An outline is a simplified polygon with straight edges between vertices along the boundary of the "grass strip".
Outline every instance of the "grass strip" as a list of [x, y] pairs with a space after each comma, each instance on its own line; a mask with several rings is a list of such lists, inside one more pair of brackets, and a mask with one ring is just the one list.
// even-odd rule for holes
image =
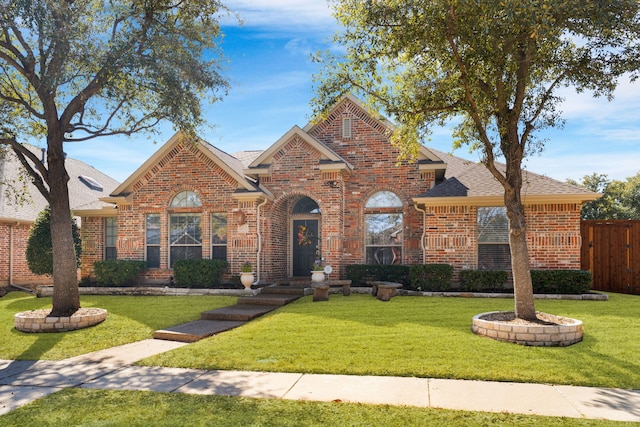
[[192, 427], [199, 426], [279, 426], [367, 426], [485, 426], [492, 425], [525, 426], [561, 426], [571, 427], [593, 426], [604, 427], [629, 425], [619, 422], [497, 413], [459, 411], [380, 405], [238, 398], [219, 396], [207, 396], [135, 391], [111, 391], [76, 389], [67, 389], [38, 400], [0, 417], [0, 423], [3, 427], [44, 426], [52, 427], [83, 426], [188, 426]]

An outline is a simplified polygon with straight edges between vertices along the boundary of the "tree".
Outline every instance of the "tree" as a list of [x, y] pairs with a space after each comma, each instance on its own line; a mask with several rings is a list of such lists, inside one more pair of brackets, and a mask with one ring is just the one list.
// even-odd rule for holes
[[630, 213], [630, 219], [640, 220], [640, 171], [637, 174], [631, 177], [627, 178], [625, 185], [625, 189], [623, 197], [623, 202], [625, 206], [629, 209]]
[[[415, 155], [420, 142], [433, 126], [456, 123], [453, 129], [455, 147], [466, 144], [480, 152], [484, 164], [504, 189], [504, 201], [509, 221], [509, 237], [514, 283], [516, 317], [534, 320], [535, 314], [527, 245], [525, 217], [521, 194], [523, 180], [522, 161], [530, 153], [542, 150], [545, 141], [535, 138], [535, 131], [546, 127], [562, 125], [557, 89], [573, 85], [578, 91], [591, 90], [595, 95], [610, 97], [624, 68], [623, 56], [631, 53], [638, 40], [638, 1], [622, 0], [609, 2], [556, 0], [520, 1], [415, 0], [407, 3], [391, 0], [333, 0], [335, 15], [345, 28], [334, 37], [344, 53], [337, 57], [319, 55], [326, 64], [319, 75], [315, 103], [319, 114], [346, 92], [354, 92], [374, 109], [391, 115], [399, 126], [390, 139], [401, 149], [401, 158]], [[507, 167], [501, 168], [495, 161], [503, 157]]]
[[[38, 275], [53, 275], [53, 255], [50, 222], [50, 208], [48, 207], [39, 214], [30, 230], [26, 251], [27, 264], [31, 272]], [[72, 218], [72, 227], [74, 244], [76, 261], [76, 266], [80, 267], [81, 243], [79, 229], [74, 218]]]
[[583, 177], [580, 183], [573, 180], [567, 180], [568, 183], [586, 188], [592, 191], [603, 194], [601, 198], [584, 204], [581, 211], [581, 218], [587, 220], [595, 220], [599, 219], [606, 220], [640, 219], [640, 173], [639, 173], [625, 181], [611, 180], [604, 174], [595, 173]]
[[[64, 143], [85, 141], [105, 135], [126, 135], [151, 130], [158, 122], [166, 120], [191, 135], [202, 124], [201, 103], [205, 96], [214, 103], [227, 92], [228, 84], [219, 71], [219, 55], [217, 44], [220, 28], [216, 18], [227, 10], [216, 0], [109, 0], [0, 0], [0, 143], [11, 147], [50, 206], [53, 255], [56, 260], [53, 272], [53, 308], [50, 316], [68, 316], [80, 307], [67, 181], [69, 177], [65, 168]], [[44, 163], [22, 144], [29, 138], [46, 142], [47, 157]]]

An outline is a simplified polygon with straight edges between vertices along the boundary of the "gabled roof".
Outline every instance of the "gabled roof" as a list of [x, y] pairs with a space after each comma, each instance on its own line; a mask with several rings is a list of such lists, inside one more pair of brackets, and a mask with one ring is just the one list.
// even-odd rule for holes
[[309, 134], [298, 126], [294, 126], [266, 150], [262, 152], [244, 169], [244, 173], [248, 175], [259, 175], [267, 173], [269, 165], [271, 164], [273, 158], [290, 140], [296, 136], [300, 137], [304, 141], [321, 154], [320, 161], [321, 169], [323, 164], [327, 168], [352, 170], [353, 166], [327, 146]]
[[[48, 204], [46, 200], [28, 178], [25, 182], [20, 180], [21, 176], [22, 166], [12, 150], [7, 147], [5, 156], [0, 158], [0, 221], [33, 222], [37, 216]], [[70, 178], [68, 185], [72, 212], [81, 207], [92, 209], [101, 209], [108, 206], [99, 199], [106, 196], [120, 184], [115, 180], [91, 166], [79, 160], [67, 157], [65, 165]], [[17, 203], [11, 193], [11, 187], [21, 193], [25, 192], [26, 200], [23, 204]], [[46, 154], [40, 148], [25, 144], [36, 156], [41, 158]]]
[[[503, 205], [504, 190], [502, 186], [483, 164], [464, 159], [436, 150], [430, 150], [446, 162], [448, 167], [443, 181], [428, 191], [414, 198], [415, 203], [427, 205], [455, 205], [498, 206]], [[580, 203], [597, 199], [600, 195], [585, 189], [525, 170], [523, 174], [522, 196], [525, 203], [553, 202], [558, 203]], [[497, 167], [502, 170], [506, 170], [506, 165], [497, 162]]]
[[[213, 146], [202, 139], [198, 139], [195, 143], [204, 154], [233, 178], [238, 183], [237, 193], [248, 194], [260, 193], [268, 196], [268, 192], [263, 191], [253, 180], [244, 176], [243, 171], [244, 165], [239, 159]], [[177, 132], [130, 176], [107, 197], [102, 200], [112, 203], [122, 203], [133, 191], [133, 186], [150, 171], [172, 150], [177, 146], [183, 143], [189, 143], [185, 134], [181, 132]]]
[[[341, 99], [322, 115], [311, 120], [303, 129], [307, 133], [312, 134], [315, 129], [323, 124], [328, 117], [344, 108], [346, 104], [351, 104], [357, 108], [362, 114], [367, 116], [383, 129], [383, 132], [389, 135], [397, 129], [396, 125], [376, 111], [372, 111], [367, 105], [351, 93], [347, 93], [340, 98]], [[418, 156], [416, 160], [422, 170], [432, 170], [436, 172], [436, 179], [442, 179], [447, 165], [433, 150], [421, 145], [418, 152]]]

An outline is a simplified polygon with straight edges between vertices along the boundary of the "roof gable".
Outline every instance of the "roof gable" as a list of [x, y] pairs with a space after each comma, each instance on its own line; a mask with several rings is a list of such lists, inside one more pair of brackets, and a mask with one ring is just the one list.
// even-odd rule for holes
[[248, 175], [259, 175], [268, 173], [268, 168], [274, 160], [274, 158], [293, 138], [298, 137], [307, 144], [320, 153], [320, 163], [325, 165], [329, 168], [353, 170], [353, 168], [349, 163], [327, 146], [310, 135], [298, 126], [294, 126], [266, 150], [264, 151], [252, 161], [244, 171]]
[[[117, 198], [125, 197], [134, 192], [136, 186], [141, 181], [146, 181], [149, 174], [153, 175], [157, 172], [157, 168], [164, 166], [166, 159], [172, 157], [172, 153], [176, 151], [183, 144], [189, 144], [188, 136], [180, 131], [175, 134], [116, 189], [111, 194], [111, 198], [104, 199], [112, 202]], [[228, 174], [238, 185], [238, 191], [250, 192], [259, 191], [257, 186], [254, 182], [243, 175], [243, 166], [241, 161], [223, 151], [216, 148], [202, 139], [198, 139], [194, 144], [198, 151]]]
[[[306, 132], [313, 136], [313, 135], [321, 132], [321, 128], [329, 125], [337, 120], [341, 120], [343, 114], [349, 114], [365, 122], [373, 129], [388, 138], [397, 129], [396, 125], [379, 113], [372, 110], [364, 103], [352, 94], [347, 93], [326, 112], [310, 121], [303, 129]], [[446, 168], [445, 162], [433, 151], [421, 144], [416, 161], [420, 164], [422, 169], [436, 170], [439, 177], [442, 177]]]

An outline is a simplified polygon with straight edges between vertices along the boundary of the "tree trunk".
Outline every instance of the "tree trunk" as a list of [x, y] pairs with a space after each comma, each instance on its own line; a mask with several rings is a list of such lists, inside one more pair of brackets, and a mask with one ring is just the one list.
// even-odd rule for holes
[[520, 202], [511, 201], [507, 206], [507, 213], [509, 220], [509, 239], [512, 271], [514, 286], [514, 296], [515, 314], [517, 318], [528, 320], [535, 320], [536, 318], [532, 284], [529, 262], [529, 256], [528, 252], [524, 208]]
[[509, 238], [512, 272], [514, 288], [515, 317], [526, 320], [535, 320], [536, 318], [527, 242], [525, 213], [521, 197], [522, 179], [521, 161], [522, 157], [512, 154], [507, 162], [506, 181], [504, 198], [506, 210], [509, 221]]
[[80, 307], [80, 302], [77, 275], [77, 264], [72, 229], [68, 184], [69, 177], [65, 167], [65, 160], [62, 145], [62, 137], [57, 143], [49, 140], [47, 157], [49, 178], [51, 217], [51, 224], [53, 264], [53, 287], [52, 310], [49, 316], [69, 316], [77, 311]]

